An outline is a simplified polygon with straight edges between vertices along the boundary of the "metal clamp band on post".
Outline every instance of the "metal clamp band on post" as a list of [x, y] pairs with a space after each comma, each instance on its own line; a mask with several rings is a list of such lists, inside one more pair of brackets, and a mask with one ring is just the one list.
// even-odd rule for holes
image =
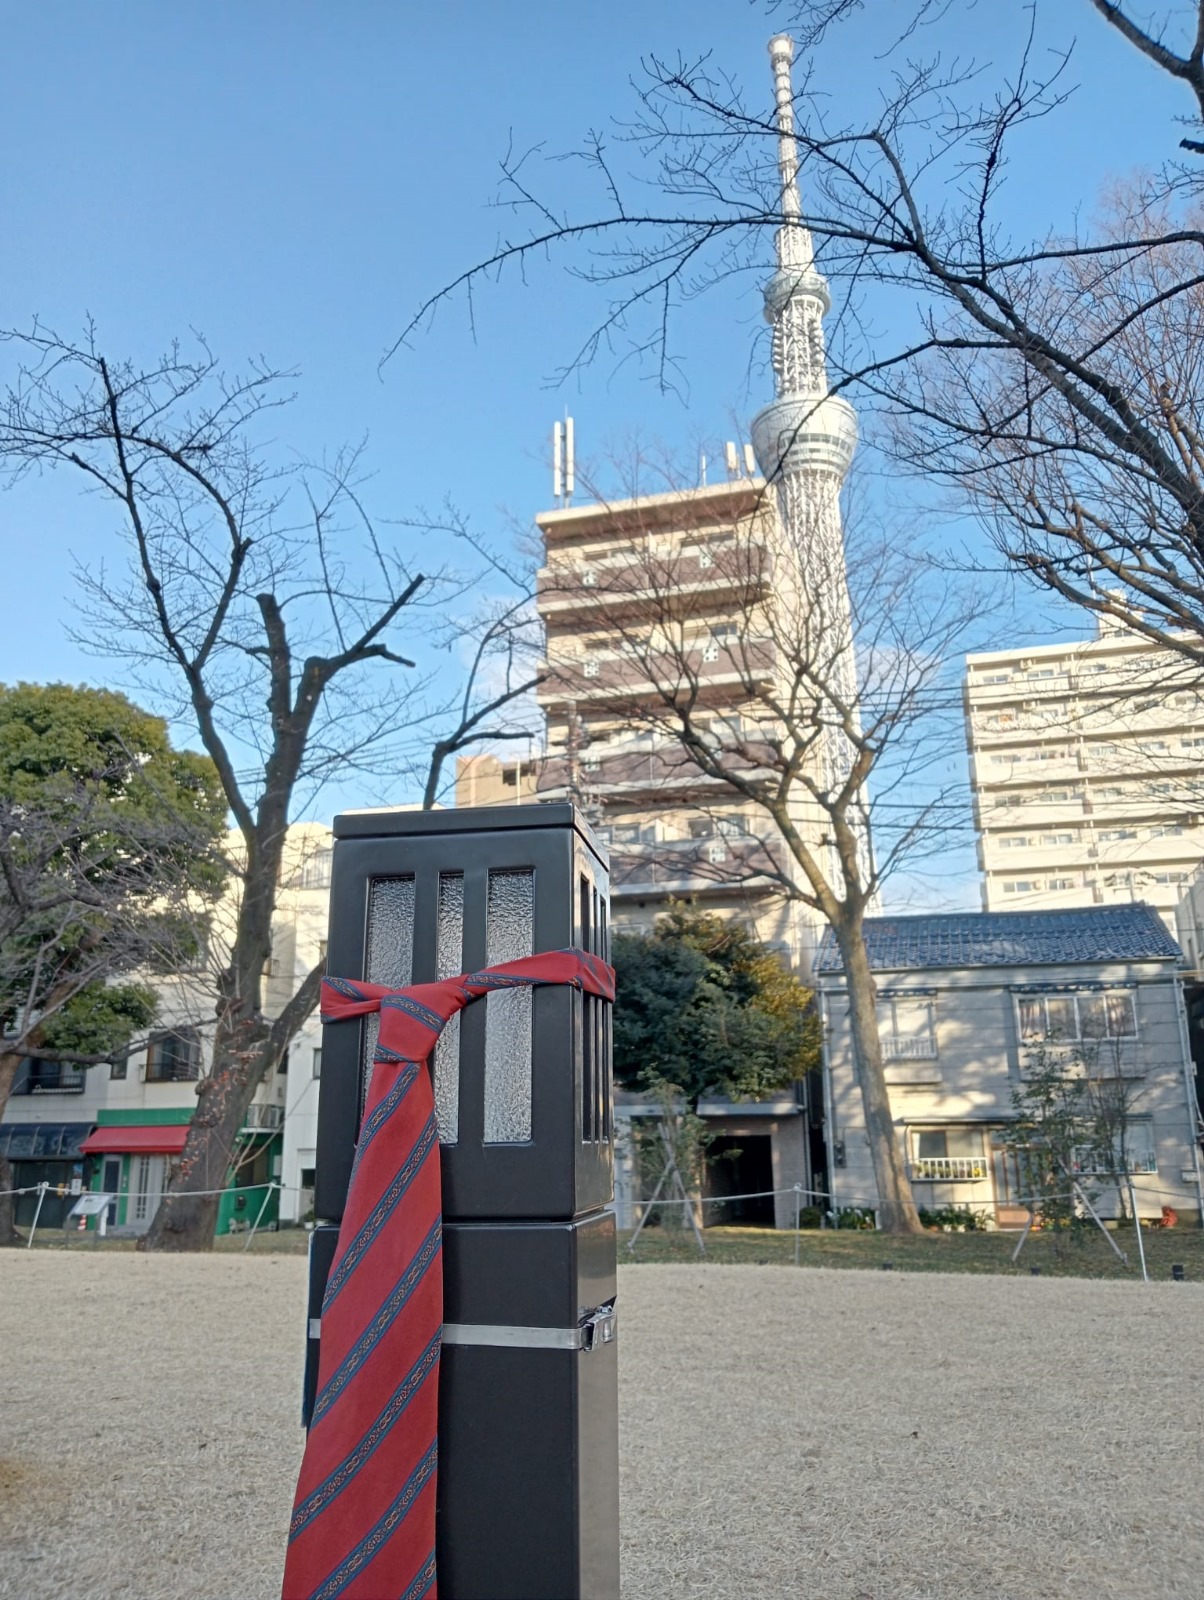
[[[479, 1324], [442, 1324], [442, 1344], [532, 1349], [551, 1349], [573, 1351], [590, 1351], [615, 1339], [617, 1330], [617, 1313], [613, 1299], [588, 1313], [577, 1327], [573, 1328]], [[320, 1338], [321, 1318], [310, 1318], [308, 1328], [309, 1338]]]

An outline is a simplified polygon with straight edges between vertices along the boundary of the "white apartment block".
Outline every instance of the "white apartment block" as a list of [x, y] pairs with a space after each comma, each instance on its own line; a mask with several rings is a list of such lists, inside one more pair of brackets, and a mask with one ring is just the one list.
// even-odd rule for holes
[[[0, 1125], [0, 1150], [12, 1161], [19, 1186], [48, 1182], [69, 1192], [49, 1195], [39, 1218], [43, 1226], [59, 1227], [73, 1203], [72, 1184], [114, 1194], [108, 1223], [115, 1231], [138, 1235], [149, 1227], [197, 1102], [197, 1086], [208, 1067], [214, 1026], [213, 967], [220, 966], [236, 889], [215, 917], [209, 949], [194, 970], [155, 980], [160, 993], [160, 1013], [148, 1036], [135, 1039], [125, 1058], [86, 1069], [34, 1060], [23, 1063]], [[218, 1232], [247, 1228], [262, 1213], [263, 1224], [303, 1221], [311, 1210], [322, 1028], [316, 1011], [293, 1041], [283, 1068], [260, 1084], [230, 1158], [229, 1188], [219, 1207]], [[333, 838], [327, 825], [305, 822], [289, 830], [263, 998], [266, 1015], [276, 1015], [325, 951]], [[18, 1221], [28, 1226], [37, 1198], [31, 1193], [18, 1202]], [[268, 1182], [282, 1186], [264, 1204]]]
[[1119, 628], [1105, 627], [1091, 640], [971, 655], [967, 659], [964, 702], [984, 910], [1019, 910], [1142, 901], [1154, 905], [1174, 933], [1176, 904], [1204, 855], [1204, 675], [1186, 658]]

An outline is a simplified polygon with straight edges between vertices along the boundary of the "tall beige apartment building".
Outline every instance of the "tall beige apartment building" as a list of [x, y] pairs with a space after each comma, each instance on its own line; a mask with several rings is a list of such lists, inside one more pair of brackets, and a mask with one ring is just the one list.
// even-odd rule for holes
[[1176, 904], [1204, 853], [1204, 679], [1187, 659], [1120, 628], [1105, 626], [1088, 642], [1036, 646], [968, 656], [964, 696], [984, 905], [987, 910], [1015, 910], [1144, 900], [1157, 908], [1174, 934]]
[[[487, 755], [463, 759], [458, 768], [457, 805], [499, 804], [526, 799], [573, 799], [588, 814], [612, 853], [612, 905], [616, 925], [647, 926], [675, 899], [688, 898], [700, 908], [738, 917], [798, 965], [808, 969], [819, 931], [813, 914], [784, 894], [775, 874], [794, 867], [761, 811], [693, 765], [667, 726], [660, 690], [672, 684], [672, 672], [683, 666], [709, 726], [736, 726], [757, 707], [749, 704], [749, 684], [772, 683], [776, 668], [773, 631], [756, 620], [771, 599], [775, 505], [761, 478], [744, 474], [718, 485], [545, 511], [535, 518], [545, 546], [536, 599], [546, 632], [546, 680], [537, 693], [546, 724], [546, 753], [535, 761], [502, 761]], [[657, 628], [673, 628], [662, 658], [649, 643]]]

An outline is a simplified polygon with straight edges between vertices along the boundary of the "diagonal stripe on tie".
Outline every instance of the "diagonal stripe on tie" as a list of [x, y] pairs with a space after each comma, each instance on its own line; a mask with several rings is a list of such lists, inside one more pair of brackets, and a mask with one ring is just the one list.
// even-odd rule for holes
[[441, 1207], [438, 1145], [428, 1058], [445, 1023], [474, 998], [515, 986], [570, 985], [613, 1001], [614, 972], [598, 958], [570, 948], [401, 991], [337, 977], [323, 983], [322, 1014], [328, 1023], [380, 1012], [380, 1032], [338, 1245], [323, 1303], [318, 1388], [295, 1499], [283, 1585], [283, 1600], [436, 1600], [435, 1511], [439, 1351], [442, 1320]]

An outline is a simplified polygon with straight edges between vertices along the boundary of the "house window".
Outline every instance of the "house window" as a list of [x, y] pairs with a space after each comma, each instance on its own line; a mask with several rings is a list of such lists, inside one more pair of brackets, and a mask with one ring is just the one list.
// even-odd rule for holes
[[1124, 990], [1059, 994], [1021, 995], [1017, 997], [1020, 1033], [1023, 1042], [1030, 1043], [1048, 1040], [1069, 1041], [1136, 1038], [1137, 1034], [1133, 992]]
[[331, 879], [333, 852], [329, 847], [313, 852], [303, 863], [301, 873], [301, 888], [306, 889], [316, 889], [329, 887]]
[[983, 1152], [983, 1134], [981, 1128], [953, 1127], [913, 1130], [912, 1174], [914, 1178], [927, 1181], [979, 1181], [989, 1177], [989, 1167]]
[[302, 1167], [299, 1172], [299, 1188], [313, 1190], [316, 1180], [316, 1169], [312, 1167]]
[[145, 1082], [173, 1082], [196, 1081], [200, 1075], [200, 1039], [198, 1030], [193, 1027], [152, 1034], [148, 1042], [145, 1075]]
[[312, 1051], [312, 1077], [315, 1079], [321, 1079], [322, 1053], [322, 1047], [315, 1047]]
[[128, 1072], [128, 1055], [110, 1063], [110, 1081], [126, 1080]]
[[1072, 1158], [1074, 1171], [1078, 1174], [1097, 1175], [1115, 1175], [1125, 1171], [1131, 1174], [1154, 1174], [1158, 1171], [1151, 1119], [1128, 1119], [1126, 1126], [1113, 1135], [1111, 1147], [1089, 1146], [1075, 1147]]
[[880, 1000], [876, 1008], [880, 1041], [884, 1058], [888, 1060], [935, 1058], [937, 1054], [932, 1001], [925, 997], [899, 997]]
[[10, 1092], [14, 1095], [34, 1095], [48, 1093], [82, 1093], [85, 1087], [86, 1069], [76, 1064], [63, 1063], [33, 1058], [25, 1058], [19, 1066]]

